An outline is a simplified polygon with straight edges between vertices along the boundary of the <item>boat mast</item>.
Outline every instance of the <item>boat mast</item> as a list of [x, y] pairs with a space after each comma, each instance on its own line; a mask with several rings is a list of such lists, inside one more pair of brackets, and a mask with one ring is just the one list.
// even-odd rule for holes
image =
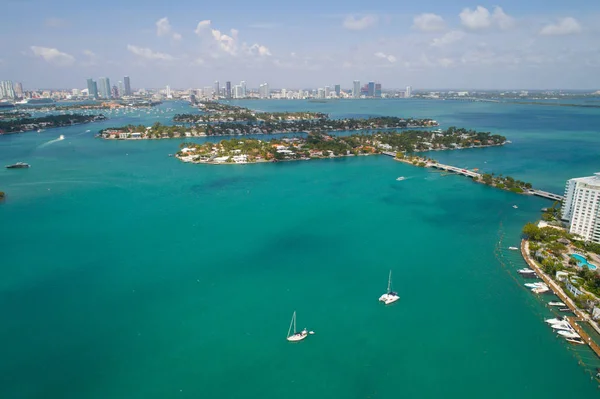
[[290, 332], [292, 328], [292, 324], [294, 327], [294, 334], [296, 330], [295, 322], [296, 316], [296, 312], [294, 311], [292, 319], [288, 330], [287, 337], [291, 336], [290, 335]]
[[390, 269], [388, 283], [387, 291], [390, 292], [391, 290], [391, 278], [392, 272]]

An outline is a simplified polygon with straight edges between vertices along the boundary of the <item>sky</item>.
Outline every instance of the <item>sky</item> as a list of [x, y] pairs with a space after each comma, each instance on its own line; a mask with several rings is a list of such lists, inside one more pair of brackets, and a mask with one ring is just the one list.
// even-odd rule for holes
[[351, 88], [353, 80], [382, 82], [383, 90], [411, 85], [415, 89], [600, 89], [600, 0], [520, 0], [468, 2], [464, 0], [372, 1], [344, 0], [285, 2], [272, 0], [208, 2], [185, 0], [155, 2], [151, 0], [104, 0], [100, 2], [65, 0], [3, 0], [0, 9], [5, 16], [0, 27], [0, 80], [23, 82], [24, 89], [47, 88], [85, 88], [86, 78], [109, 77], [114, 84], [128, 75], [134, 88], [154, 88], [169, 85], [174, 88], [200, 88], [212, 85], [214, 81], [238, 83], [244, 80], [251, 89], [266, 81], [273, 88], [314, 88], [341, 84], [342, 88]]

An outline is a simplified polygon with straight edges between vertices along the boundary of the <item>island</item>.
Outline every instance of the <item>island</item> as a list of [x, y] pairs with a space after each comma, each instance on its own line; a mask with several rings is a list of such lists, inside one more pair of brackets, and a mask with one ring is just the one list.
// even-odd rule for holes
[[350, 156], [378, 154], [394, 155], [398, 153], [428, 150], [432, 148], [445, 149], [453, 149], [484, 144], [489, 145], [503, 145], [506, 140], [503, 136], [454, 128], [443, 131], [412, 130], [400, 132], [379, 132], [368, 134], [354, 134], [346, 136], [336, 136], [320, 132], [310, 132], [307, 136], [265, 140], [250, 138], [235, 138], [217, 143], [208, 142], [203, 144], [191, 143], [182, 143], [176, 157], [183, 162], [213, 164], [245, 164], [249, 163], [306, 160], [318, 158], [330, 158]]
[[7, 120], [24, 118], [28, 118], [32, 116], [31, 114], [27, 112], [17, 111], [13, 111], [9, 112], [0, 112], [0, 120]]
[[104, 120], [107, 118], [103, 115], [87, 115], [75, 114], [73, 115], [49, 115], [41, 117], [31, 118], [23, 118], [8, 120], [0, 120], [0, 135], [7, 134], [13, 134], [36, 130], [51, 128], [70, 126]]

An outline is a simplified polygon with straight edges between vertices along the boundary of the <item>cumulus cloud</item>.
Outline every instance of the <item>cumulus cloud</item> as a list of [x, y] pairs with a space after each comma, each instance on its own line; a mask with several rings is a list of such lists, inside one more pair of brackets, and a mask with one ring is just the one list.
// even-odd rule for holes
[[477, 30], [489, 28], [493, 26], [496, 26], [501, 29], [508, 29], [514, 26], [514, 18], [505, 13], [501, 7], [495, 6], [492, 14], [487, 8], [478, 5], [475, 9], [465, 8], [459, 15], [462, 25], [471, 30]]
[[352, 30], [363, 30], [371, 27], [378, 22], [378, 16], [369, 14], [362, 17], [363, 18], [358, 18], [353, 16], [349, 16], [344, 20], [343, 25], [345, 29]]
[[128, 44], [127, 49], [133, 54], [139, 57], [151, 60], [160, 60], [169, 61], [174, 59], [174, 57], [168, 54], [157, 52], [155, 52], [148, 48], [144, 48]]
[[75, 57], [69, 54], [62, 52], [55, 48], [42, 47], [38, 46], [31, 46], [30, 48], [34, 55], [42, 58], [47, 62], [57, 65], [62, 66], [67, 66], [72, 65], [75, 61]]
[[451, 31], [438, 38], [434, 38], [431, 43], [431, 46], [436, 47], [443, 47], [458, 41], [462, 40], [466, 35], [463, 31]]
[[414, 17], [413, 22], [413, 28], [421, 31], [426, 32], [439, 31], [445, 29], [446, 25], [442, 17], [438, 15], [431, 13], [424, 13]]
[[563, 35], [576, 34], [581, 32], [582, 30], [581, 26], [577, 20], [571, 17], [567, 17], [561, 19], [554, 24], [550, 24], [543, 27], [540, 32], [541, 35]]
[[88, 49], [82, 51], [83, 54], [88, 57], [88, 60], [83, 62], [82, 65], [89, 66], [96, 65], [99, 58], [94, 52]]
[[218, 57], [224, 53], [231, 56], [247, 55], [263, 57], [272, 55], [270, 51], [266, 46], [256, 43], [249, 45], [244, 42], [240, 43], [239, 36], [239, 31], [236, 29], [230, 29], [229, 34], [213, 28], [210, 20], [204, 20], [199, 22], [194, 32], [206, 41], [213, 50], [212, 57]]
[[156, 22], [157, 36], [161, 37], [166, 36], [170, 37], [175, 40], [181, 40], [182, 36], [178, 33], [173, 31], [169, 21], [167, 17], [165, 17], [160, 19]]
[[390, 62], [391, 63], [395, 63], [396, 61], [396, 57], [392, 55], [386, 54], [382, 52], [378, 52], [374, 54], [374, 55], [379, 58], [384, 59]]
[[210, 28], [211, 24], [211, 20], [203, 20], [198, 23], [196, 29], [195, 28], [195, 32], [197, 35], [201, 35], [206, 29]]

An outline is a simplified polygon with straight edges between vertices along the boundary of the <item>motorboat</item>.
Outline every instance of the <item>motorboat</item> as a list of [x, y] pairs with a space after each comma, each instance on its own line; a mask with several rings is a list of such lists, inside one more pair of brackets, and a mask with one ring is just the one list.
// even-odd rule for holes
[[400, 299], [399, 295], [397, 293], [392, 290], [392, 288], [391, 269], [390, 271], [388, 281], [388, 283], [387, 292], [380, 297], [378, 301], [383, 302], [387, 305], [392, 303], [395, 302]]
[[529, 288], [538, 288], [546, 286], [546, 284], [542, 282], [538, 282], [534, 283], [525, 283], [524, 285]]
[[10, 169], [15, 168], [29, 168], [30, 166], [29, 164], [22, 162], [18, 162], [16, 163], [11, 165], [7, 165], [6, 168]]
[[551, 306], [564, 306], [562, 307], [566, 306], [563, 302], [548, 302], [548, 305]]
[[545, 319], [544, 321], [549, 324], [557, 324], [567, 322], [569, 321], [565, 318], [567, 317], [563, 317], [561, 318], [557, 318]]
[[510, 250], [511, 250], [515, 251], [519, 249], [518, 247], [511, 246], [507, 248]]
[[565, 322], [561, 323], [551, 324], [550, 327], [555, 330], [559, 330], [575, 332], [575, 331], [571, 325], [567, 322]]
[[566, 341], [575, 344], [585, 344], [585, 342], [583, 340], [575, 338], [566, 338]]
[[406, 179], [404, 176], [401, 176], [396, 179], [398, 181], [402, 181]]
[[558, 334], [566, 338], [575, 339], [579, 339], [581, 338], [580, 335], [575, 332], [569, 331], [560, 330], [556, 332], [558, 333]]
[[548, 287], [544, 285], [544, 286], [532, 289], [532, 292], [536, 294], [542, 294], [550, 291], [549, 287]]
[[517, 270], [518, 273], [524, 276], [535, 276], [536, 274], [536, 272], [534, 270], [526, 268], [522, 269]]
[[513, 205], [513, 208], [516, 209], [519, 207], [517, 205]]

